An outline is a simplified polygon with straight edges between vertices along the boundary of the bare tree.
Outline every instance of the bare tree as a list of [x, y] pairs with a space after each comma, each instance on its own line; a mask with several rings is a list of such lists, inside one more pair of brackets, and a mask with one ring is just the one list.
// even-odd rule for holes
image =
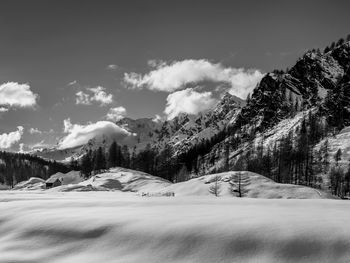
[[209, 188], [209, 192], [217, 197], [218, 197], [221, 191], [221, 177], [219, 176], [215, 176], [213, 179], [212, 183]]
[[238, 197], [242, 197], [242, 172], [237, 172], [236, 174], [232, 174], [231, 177], [231, 179], [229, 183], [230, 185], [230, 191], [232, 194], [233, 195]]

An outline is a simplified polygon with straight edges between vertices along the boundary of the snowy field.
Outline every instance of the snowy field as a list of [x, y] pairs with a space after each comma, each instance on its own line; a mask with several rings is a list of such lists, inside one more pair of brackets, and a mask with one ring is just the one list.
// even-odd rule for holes
[[335, 200], [292, 200], [280, 199], [218, 198], [210, 196], [192, 197], [141, 197], [132, 193], [106, 192], [0, 191], [0, 263], [19, 262], [43, 263], [50, 262], [119, 262], [124, 263], [135, 262], [157, 262], [161, 263], [184, 262], [212, 263], [217, 262], [261, 262], [265, 263], [282, 262], [350, 262], [350, 202]]

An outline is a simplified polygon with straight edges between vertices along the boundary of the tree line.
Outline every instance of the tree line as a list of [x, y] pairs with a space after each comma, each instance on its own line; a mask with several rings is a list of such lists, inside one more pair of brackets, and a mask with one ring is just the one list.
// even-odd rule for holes
[[1, 151], [0, 154], [0, 183], [8, 185], [12, 187], [17, 183], [22, 181], [27, 180], [31, 177], [38, 177], [43, 179], [47, 179], [53, 174], [60, 172], [65, 173], [71, 170], [69, 167], [63, 164], [53, 161], [48, 161], [38, 157], [27, 154], [19, 153], [13, 153]]

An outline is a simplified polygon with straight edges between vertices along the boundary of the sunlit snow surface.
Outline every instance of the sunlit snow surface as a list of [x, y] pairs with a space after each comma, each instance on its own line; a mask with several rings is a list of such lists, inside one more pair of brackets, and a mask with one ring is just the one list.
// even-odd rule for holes
[[0, 263], [19, 262], [33, 262], [37, 263], [56, 262], [119, 262], [123, 263], [134, 262], [199, 262], [203, 263], [226, 262], [265, 262], [350, 262], [350, 202], [337, 200], [303, 200], [232, 198], [227, 197], [217, 198], [213, 196], [189, 197], [140, 197], [134, 193], [116, 192], [90, 192], [0, 191]]

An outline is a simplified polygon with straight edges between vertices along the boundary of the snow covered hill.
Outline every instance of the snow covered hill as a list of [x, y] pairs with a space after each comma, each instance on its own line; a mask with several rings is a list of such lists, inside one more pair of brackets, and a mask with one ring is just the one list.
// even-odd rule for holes
[[183, 262], [200, 263], [256, 262], [265, 263], [289, 263], [293, 262], [308, 263], [350, 262], [350, 228], [348, 222], [350, 215], [350, 203], [338, 200], [269, 200], [242, 198], [188, 197], [171, 198], [167, 197], [149, 198], [115, 192], [91, 192], [87, 193], [77, 192], [46, 192], [0, 191], [0, 263], [18, 262], [83, 263], [103, 262], [108, 263], [154, 263], [158, 262], [177, 263]]
[[[333, 198], [329, 194], [319, 190], [303, 186], [287, 184], [279, 184], [261, 175], [250, 172], [229, 172], [216, 174], [212, 174], [191, 179], [187, 181], [179, 183], [172, 183], [164, 179], [141, 172], [123, 168], [114, 168], [109, 171], [94, 176], [84, 181], [80, 176], [78, 172], [73, 171], [66, 174], [58, 173], [50, 178], [59, 178], [62, 182], [61, 186], [48, 189], [47, 191], [52, 192], [89, 191], [115, 191], [127, 194], [131, 194], [153, 196], [165, 195], [173, 193], [175, 197], [190, 196], [213, 196], [210, 189], [215, 182], [215, 178], [218, 178], [219, 189], [218, 197], [237, 197], [238, 193], [231, 190], [237, 190], [238, 176], [241, 175], [241, 191], [242, 197], [255, 198], [280, 199], [316, 199]], [[44, 181], [38, 178], [33, 178], [19, 184], [14, 189], [29, 190], [38, 190], [45, 189], [44, 185]], [[233, 188], [232, 184], [237, 184]]]

